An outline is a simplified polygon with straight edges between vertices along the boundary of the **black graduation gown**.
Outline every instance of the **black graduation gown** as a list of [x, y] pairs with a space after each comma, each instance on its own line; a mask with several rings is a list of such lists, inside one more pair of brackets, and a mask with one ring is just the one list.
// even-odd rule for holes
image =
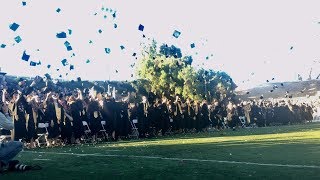
[[110, 134], [111, 133], [115, 130], [116, 123], [115, 108], [116, 110], [115, 105], [116, 105], [114, 101], [104, 101], [104, 104], [102, 112], [103, 119], [106, 121], [107, 126], [107, 130]]
[[162, 103], [159, 107], [161, 119], [160, 118], [160, 123], [159, 125], [161, 130], [162, 128], [162, 134], [164, 135], [168, 130], [170, 126], [170, 116], [169, 111], [166, 104]]
[[36, 131], [39, 135], [40, 134], [46, 133], [45, 129], [41, 128], [38, 128], [40, 122], [41, 123], [48, 123], [46, 120], [45, 115], [43, 110], [39, 109], [37, 111], [37, 119], [36, 128], [37, 126]]
[[145, 113], [144, 109], [147, 108], [147, 112], [149, 111], [149, 107], [146, 106], [148, 105], [144, 103], [140, 103], [137, 110], [138, 120], [138, 128], [140, 136], [141, 137], [145, 137], [145, 134], [149, 132], [149, 117], [148, 113]]
[[129, 121], [128, 108], [128, 104], [126, 103], [121, 103], [120, 115], [121, 121], [120, 126], [120, 130], [119, 135], [122, 136], [127, 137], [131, 132], [130, 124]]
[[[53, 103], [48, 103], [45, 112], [45, 118], [48, 123], [49, 121], [48, 134], [48, 138], [57, 138], [60, 134], [59, 125], [57, 119], [55, 107]], [[53, 121], [53, 126], [52, 126], [51, 122], [52, 123]]]
[[[174, 121], [173, 124], [173, 128], [174, 130], [178, 130], [182, 128], [182, 112], [183, 114], [182, 109], [181, 102], [177, 102], [173, 104], [173, 114], [174, 112], [173, 121]], [[181, 112], [179, 106], [179, 104], [181, 108]]]
[[73, 125], [73, 130], [75, 139], [77, 139], [81, 138], [84, 134], [84, 130], [81, 118], [82, 114], [83, 107], [82, 102], [78, 100], [79, 101], [74, 102], [70, 105], [70, 109], [71, 115], [73, 119], [72, 123]]
[[202, 129], [207, 127], [209, 124], [209, 112], [208, 107], [205, 103], [201, 108], [201, 122], [200, 120], [201, 124], [201, 127]]
[[19, 139], [24, 139], [27, 137], [26, 120], [26, 113], [25, 109], [26, 103], [22, 102], [21, 97], [14, 105], [13, 110], [14, 114], [13, 119], [14, 117], [14, 139], [15, 141], [19, 141]]
[[92, 131], [92, 134], [94, 134], [98, 133], [101, 128], [101, 126], [102, 116], [100, 111], [99, 104], [97, 101], [91, 101], [88, 106], [88, 119], [91, 131]]
[[[194, 124], [194, 128], [195, 127], [197, 131], [200, 131], [202, 127], [201, 124], [201, 117], [202, 119], [201, 114], [201, 109], [200, 105], [195, 105], [195, 111], [194, 122], [193, 120]], [[198, 112], [197, 110], [198, 107]]]
[[26, 104], [26, 109], [27, 117], [26, 119], [27, 123], [26, 121], [27, 127], [27, 141], [30, 141], [31, 139], [35, 139], [37, 138], [36, 129], [35, 119], [32, 106], [28, 104], [27, 106]]
[[[72, 129], [71, 122], [69, 118], [65, 116], [65, 110], [63, 106], [59, 103], [58, 102], [56, 109], [57, 107], [56, 112], [58, 108], [59, 110], [60, 108], [60, 115], [59, 115], [61, 119], [59, 120], [57, 116], [58, 122], [58, 124], [60, 128], [61, 132], [60, 131], [61, 137], [61, 139], [67, 142], [71, 142], [72, 132], [73, 132]], [[58, 112], [57, 115], [58, 117]]]

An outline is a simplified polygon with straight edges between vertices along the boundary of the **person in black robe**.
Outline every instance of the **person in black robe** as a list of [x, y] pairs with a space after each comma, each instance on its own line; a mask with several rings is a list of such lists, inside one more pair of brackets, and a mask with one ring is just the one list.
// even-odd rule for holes
[[73, 134], [76, 141], [76, 143], [78, 143], [79, 145], [81, 137], [84, 135], [84, 130], [83, 125], [81, 119], [83, 107], [81, 100], [76, 100], [74, 96], [72, 96], [69, 98], [70, 112], [73, 119], [72, 123], [73, 127]]
[[16, 101], [13, 105], [13, 109], [12, 110], [13, 114], [14, 126], [14, 139], [15, 141], [19, 141], [21, 139], [25, 140], [27, 136], [26, 121], [26, 111], [25, 109], [27, 105], [27, 102], [25, 98], [22, 94], [17, 94], [19, 93], [13, 95], [13, 100], [17, 100]]
[[201, 125], [200, 125], [201, 127], [202, 132], [205, 129], [209, 126], [209, 111], [208, 106], [206, 102], [205, 101], [202, 105], [201, 110], [201, 122], [200, 120]]
[[57, 117], [58, 122], [60, 129], [61, 138], [64, 144], [70, 144], [71, 142], [72, 133], [73, 133], [71, 124], [72, 118], [69, 114], [70, 114], [69, 111], [67, 104], [67, 102], [63, 99], [63, 95], [59, 95], [59, 99], [57, 100], [55, 100], [55, 106]]
[[194, 121], [193, 120], [194, 124], [195, 125], [193, 125], [196, 130], [196, 132], [201, 132], [201, 127], [202, 129], [201, 122], [201, 107], [199, 102], [195, 101], [194, 104], [194, 108], [195, 116], [193, 117]]
[[213, 127], [216, 129], [218, 129], [219, 121], [218, 113], [219, 111], [219, 102], [214, 102], [211, 107], [210, 110], [210, 119], [212, 124], [212, 128]]
[[253, 102], [253, 104], [251, 108], [251, 115], [252, 119], [250, 119], [254, 122], [250, 122], [254, 125], [257, 125], [258, 123], [259, 122], [263, 120], [261, 120], [262, 118], [261, 113], [261, 109], [257, 104], [257, 102]]
[[123, 102], [121, 103], [120, 104], [120, 123], [119, 136], [124, 137], [122, 138], [127, 138], [128, 136], [131, 132], [129, 120], [128, 109], [128, 104], [127, 102]]
[[154, 127], [156, 136], [161, 130], [162, 114], [162, 109], [161, 104], [162, 104], [160, 100], [158, 99], [156, 99], [156, 101], [153, 106], [153, 113], [151, 113], [151, 118], [153, 121], [151, 126]]
[[58, 122], [57, 116], [56, 115], [56, 111], [53, 99], [49, 94], [49, 96], [45, 102], [45, 118], [48, 123], [49, 121], [48, 134], [48, 146], [50, 146], [55, 145], [56, 141], [60, 134], [60, 128]]
[[138, 122], [136, 122], [138, 118], [137, 109], [138, 111], [138, 105], [134, 103], [130, 103], [128, 111], [128, 114], [130, 122], [129, 121], [130, 125], [129, 134], [133, 133], [131, 134], [134, 136], [139, 135], [136, 133], [139, 133], [139, 129], [137, 132], [135, 128], [136, 128], [136, 123]]
[[235, 118], [236, 114], [236, 110], [235, 107], [232, 102], [229, 102], [228, 106], [227, 104], [227, 120], [228, 126], [234, 130], [235, 130], [236, 123]]
[[116, 104], [113, 98], [107, 97], [108, 98], [103, 101], [103, 106], [102, 115], [104, 119], [105, 122], [106, 120], [108, 134], [110, 134], [114, 140], [115, 138], [115, 130], [117, 125], [116, 116]]
[[137, 112], [138, 118], [138, 126], [139, 134], [140, 138], [145, 138], [147, 134], [148, 133], [150, 128], [149, 123], [149, 104], [146, 97], [144, 95], [142, 98], [142, 102], [139, 104]]
[[193, 124], [194, 110], [192, 106], [192, 103], [190, 99], [188, 98], [186, 101], [185, 105], [184, 118], [185, 123], [185, 127], [187, 131], [187, 132], [191, 132], [193, 128]]
[[36, 124], [37, 118], [36, 111], [36, 105], [34, 99], [31, 98], [33, 97], [28, 97], [28, 103], [26, 107], [26, 115], [27, 133], [27, 139], [26, 139], [29, 144], [29, 148], [34, 148], [35, 146], [34, 140], [37, 138], [36, 129]]
[[174, 113], [173, 119], [174, 123], [173, 121], [174, 127], [173, 125], [173, 130], [177, 131], [181, 131], [183, 127], [182, 126], [182, 117], [183, 113], [182, 108], [182, 103], [180, 98], [177, 94], [176, 99], [173, 105], [173, 109]]
[[163, 136], [166, 135], [167, 132], [170, 126], [170, 113], [167, 105], [167, 101], [166, 98], [163, 98], [162, 102], [158, 102], [160, 103], [158, 107], [160, 112], [160, 121], [159, 125], [161, 132]]
[[96, 137], [97, 137], [99, 130], [100, 132], [101, 126], [102, 117], [98, 101], [94, 99], [91, 99], [88, 105], [88, 123], [90, 127], [92, 135], [93, 135], [93, 138], [94, 142]]

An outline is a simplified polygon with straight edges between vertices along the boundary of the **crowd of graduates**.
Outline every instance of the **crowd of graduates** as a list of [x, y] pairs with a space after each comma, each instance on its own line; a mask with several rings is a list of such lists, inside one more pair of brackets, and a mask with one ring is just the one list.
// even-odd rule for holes
[[[2, 134], [11, 134], [14, 140], [26, 142], [30, 148], [37, 146], [38, 135], [47, 131], [47, 138], [46, 142], [48, 146], [76, 143], [82, 143], [85, 137], [89, 137], [92, 142], [98, 141], [101, 130], [105, 130], [105, 138], [109, 140], [115, 140], [132, 137], [133, 134], [140, 138], [169, 135], [173, 133], [191, 133], [202, 132], [210, 130], [221, 130], [227, 128], [235, 130], [239, 127], [261, 127], [273, 125], [303, 123], [313, 119], [313, 106], [304, 103], [300, 104], [294, 104], [289, 101], [266, 101], [268, 100], [231, 102], [233, 101], [222, 102], [214, 100], [210, 103], [206, 101], [199, 102], [188, 99], [184, 99], [178, 95], [170, 98], [164, 97], [158, 97], [151, 93], [147, 96], [142, 96], [140, 103], [136, 103], [128, 102], [128, 99], [117, 101], [107, 93], [99, 92], [92, 88], [92, 89], [85, 91], [78, 89], [67, 89], [57, 92], [53, 90], [38, 91], [35, 87], [37, 79], [31, 84], [19, 83], [16, 89], [9, 92], [3, 87], [1, 103], [8, 105], [10, 114], [14, 123], [14, 132], [2, 130]], [[38, 125], [47, 124], [46, 129]]]

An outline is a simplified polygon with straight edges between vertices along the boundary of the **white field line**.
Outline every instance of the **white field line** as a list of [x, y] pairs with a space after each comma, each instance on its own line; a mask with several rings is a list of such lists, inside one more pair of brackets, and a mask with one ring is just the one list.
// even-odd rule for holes
[[253, 165], [260, 166], [279, 167], [298, 168], [305, 168], [320, 169], [320, 166], [310, 165], [289, 164], [284, 164], [264, 163], [258, 163], [250, 162], [238, 161], [210, 160], [202, 159], [176, 158], [172, 158], [153, 156], [145, 156], [125, 155], [119, 155], [99, 154], [85, 154], [69, 153], [49, 152], [26, 151], [25, 151], [23, 151], [24, 153], [43, 154], [65, 155], [66, 155], [82, 157], [81, 156], [107, 157], [120, 157], [124, 158], [151, 159], [169, 160], [174, 161], [181, 161], [200, 162], [223, 163], [226, 164], [234, 164]]
[[51, 159], [39, 159], [38, 160], [37, 158], [32, 160], [36, 161], [51, 161]]

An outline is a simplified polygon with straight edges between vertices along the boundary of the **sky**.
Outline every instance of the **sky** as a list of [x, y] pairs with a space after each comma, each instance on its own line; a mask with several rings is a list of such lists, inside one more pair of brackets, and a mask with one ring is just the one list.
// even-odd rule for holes
[[[297, 75], [301, 74], [304, 79], [308, 78], [311, 67], [313, 79], [320, 73], [320, 13], [318, 9], [320, 2], [316, 0], [303, 1], [293, 0], [262, 0], [258, 1], [254, 0], [196, 0], [184, 1], [160, 0], [156, 1], [144, 0], [127, 1], [123, 0], [76, 0], [63, 1], [35, 0], [23, 0], [27, 3], [24, 7], [21, 0], [3, 0], [0, 9], [0, 44], [6, 44], [6, 48], [0, 48], [0, 66], [2, 70], [12, 75], [29, 76], [42, 75], [49, 72], [53, 77], [58, 77], [61, 73], [65, 79], [70, 80], [79, 77], [86, 80], [132, 80], [135, 69], [129, 66], [137, 61], [131, 56], [135, 52], [139, 55], [143, 43], [149, 43], [148, 38], [154, 39], [160, 44], [164, 43], [176, 45], [181, 48], [183, 55], [192, 55], [194, 59], [194, 66], [214, 69], [227, 72], [241, 89], [253, 87], [275, 78], [274, 82], [297, 80]], [[74, 65], [75, 69], [69, 72], [69, 66], [64, 67], [61, 63], [61, 59], [67, 59], [70, 64]], [[63, 31], [67, 33], [67, 39], [56, 38], [56, 34]], [[27, 63], [21, 59], [24, 50], [31, 57]], [[12, 31], [8, 26], [14, 22], [20, 25], [16, 31]], [[73, 50], [68, 52], [64, 44], [65, 40], [71, 43]], [[176, 29], [182, 33], [178, 39], [171, 36]], [[40, 61], [41, 65], [34, 67], [29, 65], [30, 61]], [[143, 33], [138, 30], [139, 23], [145, 26]], [[13, 39], [19, 35], [22, 40], [19, 44]], [[110, 48], [110, 54], [105, 53], [105, 48]], [[190, 43], [195, 43], [195, 48], [190, 47]], [[72, 29], [72, 34], [68, 35], [68, 29]], [[111, 17], [116, 10], [116, 18]], [[122, 44], [126, 49], [119, 49]], [[59, 7], [61, 12], [55, 12]], [[118, 28], [113, 28], [116, 22]], [[147, 38], [141, 38], [144, 33]], [[85, 63], [89, 59], [91, 63]], [[51, 68], [46, 67], [50, 64]]]

